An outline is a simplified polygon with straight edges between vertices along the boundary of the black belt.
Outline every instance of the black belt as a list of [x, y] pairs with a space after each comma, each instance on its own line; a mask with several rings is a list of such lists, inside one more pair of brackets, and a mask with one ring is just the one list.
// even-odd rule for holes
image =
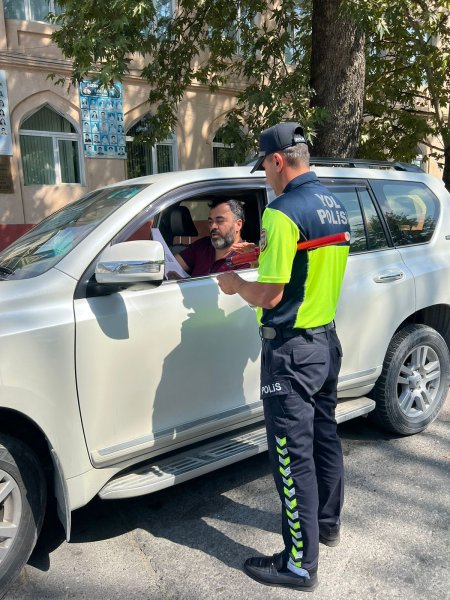
[[289, 339], [301, 335], [312, 335], [334, 329], [335, 325], [334, 321], [325, 325], [316, 327], [308, 328], [278, 328], [262, 326], [259, 329], [261, 339], [273, 340], [274, 339]]

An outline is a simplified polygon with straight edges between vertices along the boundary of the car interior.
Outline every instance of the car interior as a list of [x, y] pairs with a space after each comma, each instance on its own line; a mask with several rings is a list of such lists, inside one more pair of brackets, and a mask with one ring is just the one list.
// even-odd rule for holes
[[140, 225], [136, 229], [126, 230], [116, 238], [115, 243], [119, 241], [145, 240], [152, 239], [152, 230], [157, 229], [170, 250], [174, 255], [179, 253], [190, 244], [199, 239], [209, 235], [208, 217], [210, 208], [209, 204], [213, 201], [219, 200], [235, 199], [244, 202], [244, 223], [241, 234], [243, 241], [259, 244], [262, 214], [265, 204], [266, 198], [263, 190], [251, 190], [236, 190], [229, 194], [222, 192], [201, 194], [183, 199], [165, 208], [160, 212], [144, 222], [140, 221]]
[[233, 198], [243, 202], [245, 218], [242, 230], [242, 240], [258, 244], [260, 235], [261, 211], [261, 204], [258, 192], [249, 191], [244, 193], [234, 193], [227, 196], [222, 194], [201, 196], [184, 200], [167, 208], [156, 217], [154, 226], [158, 227], [163, 237], [173, 254], [181, 252], [185, 247], [198, 239], [209, 235], [208, 217], [209, 213], [209, 204], [214, 200], [221, 199], [225, 200]]
[[184, 206], [180, 204], [170, 207], [162, 212], [158, 225], [160, 231], [164, 239], [174, 255], [181, 252], [193, 241], [199, 237], [199, 233], [195, 224], [188, 206]]

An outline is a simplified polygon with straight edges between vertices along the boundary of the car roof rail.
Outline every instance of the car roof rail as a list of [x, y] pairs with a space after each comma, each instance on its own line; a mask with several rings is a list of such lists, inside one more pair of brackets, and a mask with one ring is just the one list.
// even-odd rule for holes
[[424, 172], [421, 168], [415, 164], [396, 161], [386, 161], [362, 159], [346, 158], [316, 157], [310, 157], [310, 166], [317, 166], [343, 167], [352, 168], [357, 168], [390, 169], [399, 171]]

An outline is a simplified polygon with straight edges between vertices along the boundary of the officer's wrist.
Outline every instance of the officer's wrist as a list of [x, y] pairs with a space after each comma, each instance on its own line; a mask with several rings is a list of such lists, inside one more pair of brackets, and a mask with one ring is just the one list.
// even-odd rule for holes
[[234, 272], [234, 284], [235, 290], [238, 294], [244, 283], [244, 281], [238, 274]]

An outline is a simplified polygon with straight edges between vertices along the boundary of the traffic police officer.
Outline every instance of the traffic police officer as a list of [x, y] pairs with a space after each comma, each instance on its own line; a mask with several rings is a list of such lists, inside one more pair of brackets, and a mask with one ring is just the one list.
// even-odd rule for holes
[[334, 319], [349, 250], [348, 242], [322, 247], [308, 251], [297, 251], [297, 242], [349, 231], [348, 218], [344, 207], [318, 180], [309, 167], [309, 154], [303, 130], [297, 123], [284, 122], [261, 132], [259, 157], [251, 172], [264, 168], [268, 182], [278, 196], [265, 210], [263, 217], [257, 282], [247, 282], [234, 271], [218, 275], [218, 284], [225, 294], [237, 294], [256, 307], [262, 341], [261, 368], [261, 397], [263, 401], [269, 453], [273, 469], [276, 486], [282, 502], [282, 532], [285, 548], [271, 557], [248, 558], [243, 566], [247, 574], [261, 583], [311, 591], [317, 584], [319, 540], [328, 545], [336, 545], [339, 540], [340, 514], [343, 502], [343, 463], [335, 416], [337, 397], [337, 382], [342, 353], [334, 325]]

